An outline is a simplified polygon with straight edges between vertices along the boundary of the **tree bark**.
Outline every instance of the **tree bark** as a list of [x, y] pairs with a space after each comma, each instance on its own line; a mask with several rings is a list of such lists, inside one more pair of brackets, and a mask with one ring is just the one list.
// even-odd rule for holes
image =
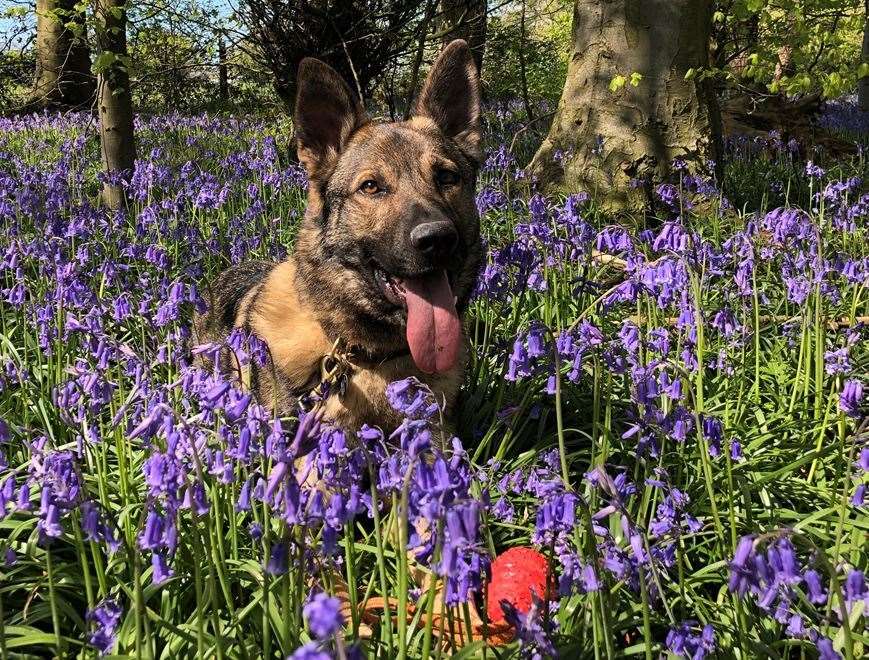
[[[705, 84], [684, 78], [690, 69], [708, 66], [712, 0], [575, 0], [571, 59], [560, 104], [548, 134], [529, 167], [543, 188], [596, 193], [609, 207], [638, 208], [646, 203], [636, 191], [638, 181], [647, 184], [667, 177], [673, 158], [680, 157], [701, 167], [707, 157], [715, 158], [715, 145], [721, 129], [714, 96]], [[628, 82], [615, 92], [609, 88], [617, 75], [629, 79], [634, 72], [643, 76], [635, 86]]]
[[444, 46], [455, 39], [464, 39], [470, 47], [478, 72], [482, 72], [483, 59], [485, 48], [487, 25], [487, 0], [441, 0], [441, 13], [440, 22], [442, 37]]
[[416, 51], [411, 69], [411, 80], [406, 97], [406, 107], [404, 115], [405, 120], [409, 119], [411, 115], [419, 81], [419, 76], [428, 35], [429, 24], [433, 16], [437, 0], [426, 0], [424, 15], [420, 27], [420, 33]]
[[98, 23], [96, 30], [101, 53], [100, 58], [107, 61], [98, 73], [98, 105], [102, 163], [106, 180], [103, 185], [102, 196], [105, 204], [114, 209], [122, 207], [126, 202], [124, 182], [129, 181], [133, 171], [135, 159], [135, 149], [132, 100], [128, 69], [128, 58], [126, 32], [126, 0], [95, 0], [95, 14]]
[[225, 42], [222, 35], [218, 35], [218, 52], [219, 96], [221, 101], [226, 102], [229, 100], [229, 84], [227, 58], [227, 54]]
[[46, 108], [58, 110], [81, 109], [89, 107], [93, 101], [95, 92], [95, 81], [91, 71], [90, 51], [86, 41], [85, 19], [83, 14], [75, 8], [77, 0], [36, 0], [37, 27], [36, 54], [37, 63], [34, 89], [27, 109]]
[[[861, 63], [869, 64], [869, 0], [865, 0], [864, 7], [864, 26], [862, 46], [861, 59]], [[864, 111], [869, 111], [869, 76], [859, 79], [858, 90], [858, 101], [860, 109]]]
[[520, 81], [522, 96], [528, 122], [534, 121], [534, 113], [530, 98], [527, 79], [527, 69], [525, 55], [525, 45], [527, 36], [526, 29], [526, 0], [521, 0], [520, 28], [520, 36], [521, 42], [519, 46], [518, 52], [520, 68]]

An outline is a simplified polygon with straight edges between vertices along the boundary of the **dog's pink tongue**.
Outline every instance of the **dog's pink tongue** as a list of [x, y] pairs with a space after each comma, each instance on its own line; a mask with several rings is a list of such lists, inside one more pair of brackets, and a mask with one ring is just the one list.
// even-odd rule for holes
[[454, 298], [445, 270], [432, 275], [403, 281], [408, 316], [407, 325], [407, 339], [414, 362], [421, 371], [429, 374], [446, 372], [455, 365], [458, 355], [461, 338], [461, 326], [455, 306]]

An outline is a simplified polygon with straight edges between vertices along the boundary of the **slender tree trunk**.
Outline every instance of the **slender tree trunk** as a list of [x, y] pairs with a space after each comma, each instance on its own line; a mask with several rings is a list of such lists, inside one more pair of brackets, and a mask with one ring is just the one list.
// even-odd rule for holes
[[36, 0], [37, 28], [36, 53], [37, 64], [35, 84], [28, 109], [43, 107], [54, 109], [81, 109], [91, 106], [95, 93], [95, 81], [91, 71], [90, 51], [87, 44], [84, 14], [76, 9], [76, 0]]
[[218, 65], [219, 83], [219, 95], [221, 101], [226, 102], [229, 100], [229, 82], [228, 77], [227, 54], [225, 42], [222, 35], [218, 36], [218, 57], [219, 61]]
[[[701, 167], [707, 157], [715, 157], [717, 126], [714, 95], [694, 78], [685, 80], [689, 69], [708, 66], [712, 0], [576, 0], [574, 8], [571, 60], [559, 108], [548, 135], [529, 167], [544, 188], [594, 192], [611, 207], [641, 207], [645, 202], [635, 191], [638, 181], [658, 181], [668, 175], [673, 158], [680, 157]], [[635, 86], [629, 82], [612, 92], [611, 83], [619, 75], [629, 80], [634, 72], [643, 76]]]
[[132, 99], [128, 69], [128, 58], [126, 32], [126, 0], [95, 0], [95, 14], [98, 22], [97, 33], [102, 59], [109, 60], [98, 73], [99, 117], [100, 134], [103, 170], [107, 177], [102, 192], [104, 204], [116, 210], [126, 203], [124, 182], [129, 180], [132, 174], [135, 160], [135, 150]]
[[426, 40], [428, 35], [429, 27], [436, 6], [437, 0], [426, 0], [425, 12], [419, 30], [420, 35], [411, 70], [411, 80], [406, 98], [407, 103], [404, 115], [405, 120], [409, 119], [412, 111], [413, 102], [416, 96], [419, 79], [419, 75], [425, 49]]
[[479, 72], [481, 72], [485, 47], [487, 24], [487, 0], [441, 0], [441, 18], [440, 22], [442, 37], [444, 45], [455, 39], [464, 39], [469, 45]]
[[528, 122], [535, 120], [529, 93], [527, 79], [527, 68], [525, 56], [526, 30], [526, 1], [522, 0], [521, 4], [520, 27], [520, 36], [521, 42], [518, 50], [520, 69], [520, 80], [522, 96]]
[[[861, 62], [865, 64], [869, 64], [869, 0], [865, 0], [864, 28], [862, 45]], [[858, 99], [860, 110], [869, 111], [869, 76], [859, 79], [858, 92]]]
[[775, 67], [773, 80], [776, 82], [780, 82], [782, 78], [793, 74], [793, 47], [789, 45], [785, 45], [778, 49], [778, 60]]

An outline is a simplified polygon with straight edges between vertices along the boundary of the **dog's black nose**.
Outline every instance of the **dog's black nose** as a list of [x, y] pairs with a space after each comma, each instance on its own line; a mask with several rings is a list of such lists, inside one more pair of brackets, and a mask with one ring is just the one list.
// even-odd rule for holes
[[441, 258], [449, 254], [455, 247], [458, 240], [458, 235], [452, 221], [437, 221], [418, 225], [411, 230], [410, 237], [412, 245], [427, 258]]

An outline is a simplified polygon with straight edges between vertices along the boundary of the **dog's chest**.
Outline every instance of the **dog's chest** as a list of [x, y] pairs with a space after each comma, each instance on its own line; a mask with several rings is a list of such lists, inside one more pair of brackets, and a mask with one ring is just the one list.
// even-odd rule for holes
[[346, 429], [357, 429], [364, 424], [380, 426], [385, 430], [392, 429], [400, 423], [400, 416], [391, 406], [386, 395], [387, 386], [392, 382], [413, 376], [429, 386], [439, 404], [444, 407], [445, 415], [449, 415], [455, 403], [456, 393], [460, 384], [461, 370], [457, 368], [444, 374], [432, 375], [424, 374], [418, 370], [409, 356], [402, 356], [374, 366], [356, 366], [349, 377], [346, 389], [343, 395], [333, 394], [327, 401], [324, 412], [325, 418]]
[[[312, 374], [318, 373], [322, 359], [332, 350], [334, 342], [327, 336], [312, 310], [301, 302], [293, 285], [295, 268], [291, 259], [273, 269], [259, 293], [241, 306], [236, 325], [247, 325], [268, 344], [271, 365], [258, 374], [256, 389], [257, 398], [265, 404], [272, 403], [281, 413], [290, 414], [300, 390], [311, 384]], [[422, 373], [408, 354], [377, 363], [353, 364], [343, 396], [333, 391], [325, 403], [324, 418], [348, 430], [356, 430], [364, 424], [380, 426], [386, 431], [400, 423], [400, 417], [389, 404], [385, 389], [392, 382], [413, 376], [429, 386], [448, 417], [453, 407], [468, 353], [468, 346], [465, 338], [457, 365], [447, 373], [432, 375]]]

